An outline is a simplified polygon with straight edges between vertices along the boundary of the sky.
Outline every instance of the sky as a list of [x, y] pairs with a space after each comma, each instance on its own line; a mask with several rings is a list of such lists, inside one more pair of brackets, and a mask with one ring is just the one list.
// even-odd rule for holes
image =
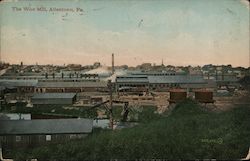
[[[78, 64], [87, 65], [96, 62], [100, 62], [105, 65], [111, 65], [111, 54], [114, 53], [115, 57], [115, 65], [125, 65], [134, 66], [144, 63], [161, 64], [162, 59], [165, 65], [178, 65], [231, 64], [235, 66], [249, 67], [249, 54], [250, 50], [249, 41], [249, 13], [250, 15], [249, 2], [245, 0], [144, 0], [101, 0], [75, 0], [71, 1], [63, 0], [57, 0], [51, 1], [39, 0], [5, 0], [0, 3], [0, 42], [1, 60], [5, 62], [13, 63], [36, 64]], [[38, 7], [44, 7], [48, 11], [37, 11]], [[24, 7], [34, 8], [34, 11], [25, 11]], [[50, 8], [55, 8], [71, 11], [50, 10]], [[17, 7], [22, 10], [16, 10]]]

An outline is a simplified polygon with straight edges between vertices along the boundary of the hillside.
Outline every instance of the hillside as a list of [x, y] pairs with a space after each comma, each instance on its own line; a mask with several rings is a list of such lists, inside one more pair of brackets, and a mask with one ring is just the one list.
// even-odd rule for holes
[[57, 145], [46, 147], [38, 148], [31, 151], [26, 151], [27, 156], [21, 156], [25, 153], [19, 152], [15, 153], [16, 158], [28, 157], [39, 158], [43, 160], [48, 159], [96, 159], [125, 159], [146, 158], [187, 159], [205, 158], [228, 159], [238, 159], [243, 157], [247, 154], [250, 143], [250, 107], [238, 107], [226, 112], [216, 113], [208, 111], [191, 101], [187, 101], [180, 104], [172, 111], [170, 115], [162, 115], [154, 114], [152, 110], [148, 110], [142, 115], [140, 115], [140, 120], [144, 120], [137, 126], [133, 128], [113, 131], [96, 129], [91, 136], [81, 140], [78, 140], [61, 145]]

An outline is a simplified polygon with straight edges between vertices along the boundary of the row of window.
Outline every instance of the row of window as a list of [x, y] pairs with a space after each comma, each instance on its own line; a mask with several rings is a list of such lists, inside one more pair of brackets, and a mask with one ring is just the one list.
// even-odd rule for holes
[[[176, 83], [173, 83], [169, 84], [151, 84], [150, 87], [176, 87], [179, 85]], [[141, 85], [133, 84], [121, 84], [123, 85], [119, 85], [119, 87], [125, 87], [123, 86], [128, 87], [148, 87], [148, 85], [145, 85], [141, 84], [143, 85], [139, 84]]]
[[149, 86], [151, 87], [176, 87], [179, 85], [175, 83], [171, 83], [173, 84], [153, 84]]
[[[16, 136], [15, 138], [16, 142], [21, 142], [22, 138], [21, 136]], [[51, 135], [46, 135], [45, 138], [46, 141], [51, 141]]]
[[[73, 134], [69, 135], [69, 138], [72, 139], [77, 138], [81, 138], [81, 135]], [[52, 135], [45, 135], [45, 140], [47, 141], [51, 141], [52, 139]], [[16, 142], [21, 142], [22, 140], [22, 136], [16, 136], [15, 139]]]
[[121, 84], [123, 85], [119, 85], [119, 87], [125, 87], [123, 86], [130, 87], [148, 87], [148, 85], [142, 84]]

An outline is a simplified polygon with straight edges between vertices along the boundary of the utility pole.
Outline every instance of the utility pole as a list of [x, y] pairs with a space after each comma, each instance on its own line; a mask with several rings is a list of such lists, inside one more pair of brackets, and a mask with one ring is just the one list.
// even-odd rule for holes
[[[249, 77], [250, 75], [250, 52], [249, 53], [249, 59], [248, 72]], [[249, 49], [250, 51], [250, 46], [249, 45]]]
[[113, 75], [115, 71], [114, 66], [114, 54], [112, 52], [112, 75]]
[[113, 106], [113, 102], [112, 89], [113, 91], [111, 80], [109, 80], [108, 82], [109, 96], [110, 94], [109, 102], [110, 106], [109, 107], [109, 115], [110, 123], [110, 127], [113, 131], [113, 111], [112, 110]]

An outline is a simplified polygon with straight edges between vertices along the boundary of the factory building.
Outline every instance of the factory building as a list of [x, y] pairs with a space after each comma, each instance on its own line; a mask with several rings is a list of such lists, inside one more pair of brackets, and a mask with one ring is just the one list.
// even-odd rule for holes
[[116, 79], [116, 87], [117, 91], [128, 88], [144, 88], [151, 91], [168, 91], [173, 88], [182, 88], [191, 90], [194, 89], [200, 89], [209, 87], [209, 85], [207, 81], [203, 79], [203, 76], [199, 75], [129, 75], [125, 76], [118, 76]]
[[51, 74], [46, 73], [42, 74], [37, 74], [39, 75], [32, 73], [33, 74], [19, 75], [14, 74], [10, 75], [2, 75], [0, 79], [9, 80], [31, 80], [48, 81], [84, 81], [98, 81], [100, 80], [98, 74], [94, 74], [76, 73], [68, 72], [65, 72], [61, 73], [49, 73]]
[[98, 82], [91, 82], [87, 81], [85, 82], [38, 82], [37, 86], [35, 88], [35, 92], [38, 93], [67, 93], [76, 92], [74, 93], [81, 92], [99, 92], [106, 91], [107, 89], [107, 82], [100, 81]]
[[134, 71], [136, 72], [129, 72], [129, 74], [133, 75], [137, 75], [152, 76], [164, 76], [175, 75], [179, 75], [181, 74], [177, 74], [177, 73], [173, 71], [160, 72], [150, 71], [142, 72], [138, 71]]
[[155, 90], [159, 91], [164, 90], [168, 90], [172, 88], [187, 88], [191, 89], [196, 88], [203, 88], [207, 83], [203, 78], [202, 76], [198, 75], [170, 75], [168, 76], [148, 76], [150, 87], [151, 90]]
[[93, 124], [93, 120], [89, 119], [45, 119], [41, 120], [2, 120], [0, 123], [0, 141], [2, 148], [6, 149], [17, 148], [30, 148], [45, 145], [57, 143], [63, 143], [71, 139], [81, 138], [86, 136], [92, 132]]
[[132, 75], [128, 76], [120, 76], [116, 77], [116, 90], [119, 91], [123, 91], [128, 89], [133, 90], [135, 88], [140, 89], [144, 91], [148, 89], [149, 87], [149, 81], [147, 76], [139, 75]]
[[46, 80], [48, 81], [28, 80], [16, 80], [0, 79], [1, 94], [2, 93], [52, 93], [56, 93], [56, 92], [60, 93], [65, 92], [65, 93], [78, 92], [87, 92], [106, 91], [107, 89], [107, 82], [103, 81], [52, 81]]
[[31, 99], [32, 104], [36, 105], [47, 104], [74, 104], [74, 103], [76, 100], [76, 94], [74, 93], [36, 93]]
[[5, 87], [6, 89], [6, 91], [14, 91], [20, 93], [33, 93], [36, 85], [37, 85], [38, 81], [39, 80], [14, 80], [0, 79], [0, 86]]

